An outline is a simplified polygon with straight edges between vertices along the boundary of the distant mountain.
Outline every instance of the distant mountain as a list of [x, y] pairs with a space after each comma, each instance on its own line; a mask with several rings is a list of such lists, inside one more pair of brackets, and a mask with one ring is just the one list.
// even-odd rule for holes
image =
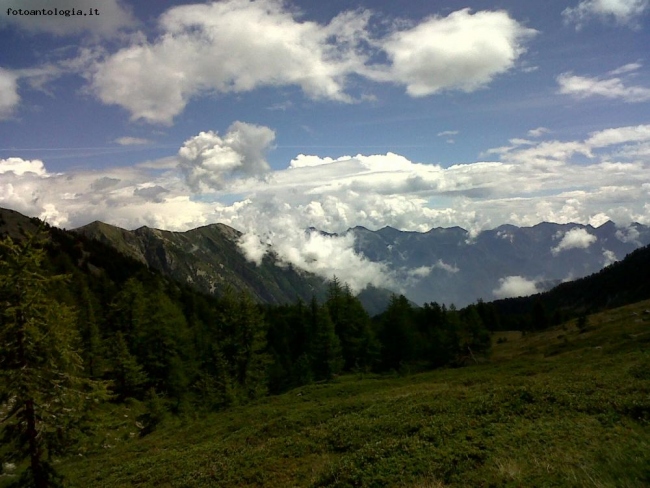
[[[489, 301], [548, 290], [563, 282], [577, 279], [597, 272], [607, 265], [621, 259], [634, 250], [650, 243], [650, 227], [635, 223], [621, 229], [610, 221], [598, 227], [578, 224], [557, 224], [544, 222], [531, 227], [505, 225], [473, 235], [460, 227], [436, 228], [424, 233], [402, 231], [389, 227], [374, 231], [361, 227], [350, 228], [346, 233], [354, 234], [356, 252], [375, 262], [384, 262], [397, 278], [397, 288], [415, 303], [436, 302], [461, 307], [480, 299]], [[126, 255], [157, 270], [179, 282], [208, 293], [218, 292], [227, 286], [249, 293], [259, 302], [272, 304], [293, 302], [299, 298], [307, 302], [313, 296], [322, 299], [327, 291], [324, 279], [286, 265], [281, 265], [272, 253], [267, 255], [260, 266], [248, 261], [236, 244], [241, 232], [222, 224], [214, 224], [183, 232], [170, 232], [144, 227], [131, 231], [99, 222], [94, 222], [73, 231], [106, 244]], [[0, 229], [17, 236], [37, 228], [38, 219], [30, 219], [16, 212], [0, 209]], [[371, 315], [383, 311], [391, 295], [391, 291], [368, 288], [358, 296]]]
[[460, 227], [436, 228], [424, 233], [400, 231], [389, 226], [374, 232], [360, 226], [346, 231], [355, 235], [355, 250], [373, 262], [385, 262], [396, 275], [403, 278], [403, 288], [407, 297], [419, 303], [435, 302], [464, 306], [479, 299], [487, 301], [515, 295], [518, 291], [528, 295], [531, 290], [544, 291], [562, 282], [577, 279], [596, 272], [612, 262], [622, 259], [629, 253], [640, 247], [650, 243], [650, 228], [636, 222], [625, 228], [618, 228], [613, 222], [609, 221], [596, 228], [590, 225], [543, 223], [530, 227], [503, 226], [481, 232], [475, 236]]

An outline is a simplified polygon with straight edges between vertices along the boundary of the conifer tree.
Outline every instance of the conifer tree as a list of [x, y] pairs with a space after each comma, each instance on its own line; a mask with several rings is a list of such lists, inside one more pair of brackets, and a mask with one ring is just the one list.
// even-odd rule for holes
[[328, 380], [340, 372], [343, 366], [343, 360], [339, 338], [336, 334], [334, 325], [330, 317], [327, 306], [319, 306], [314, 298], [311, 303], [312, 335], [312, 341], [310, 349], [312, 362], [312, 370], [316, 380]]
[[381, 327], [378, 334], [382, 347], [382, 367], [387, 370], [393, 369], [398, 370], [404, 365], [414, 358], [415, 346], [415, 339], [413, 319], [413, 310], [406, 297], [393, 295], [390, 302], [389, 306], [382, 316]]
[[334, 277], [329, 286], [326, 304], [337, 335], [340, 341], [345, 370], [349, 371], [355, 368], [364, 368], [370, 366], [378, 352], [378, 346], [370, 324], [370, 318], [359, 300], [352, 293], [348, 285], [341, 285], [338, 279]]
[[18, 482], [18, 486], [30, 486], [40, 488], [57, 486], [59, 479], [50, 462], [51, 456], [60, 454], [69, 446], [77, 427], [84, 419], [89, 401], [99, 401], [108, 397], [105, 383], [84, 378], [82, 370], [82, 359], [77, 350], [79, 340], [74, 310], [51, 298], [52, 287], [65, 281], [65, 276], [47, 276], [43, 270], [44, 253], [42, 240], [31, 238], [17, 244], [7, 237], [0, 244], [0, 404], [5, 413], [0, 419], [3, 443], [7, 448], [0, 452], [0, 463], [28, 459], [30, 463]]
[[245, 294], [235, 295], [232, 290], [227, 290], [221, 300], [221, 310], [219, 315], [220, 341], [220, 349], [229, 366], [231, 379], [241, 387], [244, 395], [250, 399], [258, 397], [266, 393], [267, 368], [270, 360], [265, 351], [267, 343], [266, 338], [267, 328], [263, 317], [255, 304], [249, 296]]
[[96, 307], [95, 301], [85, 281], [80, 279], [80, 285], [77, 302], [80, 306], [77, 315], [77, 325], [82, 343], [82, 355], [86, 371], [91, 378], [97, 378], [101, 376], [103, 367], [102, 340], [97, 320]]
[[112, 366], [109, 372], [109, 376], [113, 381], [113, 390], [118, 396], [119, 401], [128, 398], [139, 398], [144, 386], [148, 381], [147, 376], [143, 370], [142, 366], [138, 364], [136, 357], [131, 354], [122, 333], [118, 331], [113, 341], [112, 348]]

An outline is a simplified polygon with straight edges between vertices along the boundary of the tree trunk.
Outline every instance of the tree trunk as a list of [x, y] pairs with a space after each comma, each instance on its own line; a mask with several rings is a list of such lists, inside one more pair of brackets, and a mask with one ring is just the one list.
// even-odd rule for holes
[[[30, 465], [34, 482], [35, 488], [48, 488], [48, 482], [43, 467], [41, 458], [42, 456], [41, 446], [39, 444], [37, 424], [35, 409], [33, 398], [24, 399], [25, 404], [24, 409], [24, 416], [27, 424], [26, 435], [28, 440], [29, 448]], [[22, 313], [19, 314], [19, 324], [17, 336], [20, 367], [23, 371], [29, 367], [24, 348], [24, 334], [25, 320]]]

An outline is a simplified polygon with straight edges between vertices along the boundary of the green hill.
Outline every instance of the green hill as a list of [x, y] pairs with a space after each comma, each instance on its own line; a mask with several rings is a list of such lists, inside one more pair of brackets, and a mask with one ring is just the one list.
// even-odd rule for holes
[[613, 486], [640, 487], [650, 485], [650, 315], [650, 300], [589, 316], [587, 331], [581, 332], [573, 322], [538, 333], [496, 332], [491, 362], [464, 368], [446, 369], [405, 377], [351, 375], [339, 377], [333, 383], [314, 384], [244, 406], [190, 419], [172, 421], [149, 436], [137, 438], [133, 411], [120, 411], [120, 418], [92, 452], [62, 460], [60, 465], [71, 487], [313, 486], [410, 486], [414, 487], [473, 486]]

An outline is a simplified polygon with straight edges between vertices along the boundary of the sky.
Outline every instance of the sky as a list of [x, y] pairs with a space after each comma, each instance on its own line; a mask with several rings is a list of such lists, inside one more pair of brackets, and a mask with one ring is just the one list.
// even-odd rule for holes
[[231, 0], [201, 3], [169, 0], [0, 0], [0, 205], [69, 229], [99, 220], [130, 229], [144, 226], [180, 231], [220, 221], [244, 232], [239, 246], [255, 262], [272, 246], [282, 261], [327, 276], [335, 273], [355, 286], [386, 283], [386, 268], [354, 254], [350, 236], [326, 237], [303, 231], [309, 227], [339, 233], [358, 225], [374, 230], [387, 226], [423, 232], [435, 227], [461, 226], [472, 234], [507, 223], [526, 227], [544, 221], [599, 225], [611, 219], [623, 228], [633, 222], [650, 223], [650, 0], [584, 0], [529, 2], [513, 0], [451, 1]]

